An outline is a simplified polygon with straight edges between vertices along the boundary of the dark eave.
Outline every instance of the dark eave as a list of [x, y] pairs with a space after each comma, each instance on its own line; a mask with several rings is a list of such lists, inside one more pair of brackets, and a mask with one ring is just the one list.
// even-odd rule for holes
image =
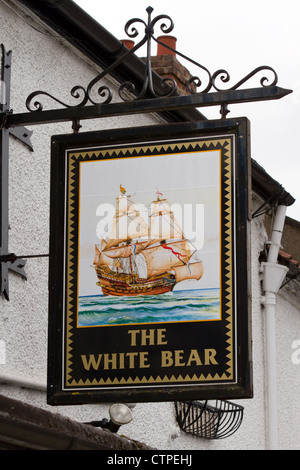
[[[105, 69], [116, 61], [124, 51], [124, 45], [100, 24], [75, 3], [71, 0], [15, 0], [19, 3], [27, 7], [58, 34], [68, 41], [97, 65]], [[145, 74], [146, 63], [134, 54], [117, 67], [111, 75], [120, 83], [129, 81], [135, 84], [137, 91], [141, 90], [143, 85]], [[197, 109], [190, 109], [171, 112], [162, 113], [163, 117], [170, 122], [191, 121], [207, 119]], [[162, 93], [165, 91], [161, 86], [161, 78], [154, 72], [153, 77], [154, 86], [157, 93]]]
[[273, 205], [275, 202], [281, 205], [291, 206], [296, 200], [284, 189], [282, 185], [272, 178], [256, 161], [252, 159], [252, 163], [251, 167], [252, 171], [252, 187], [255, 192], [271, 205]]
[[0, 450], [128, 450], [149, 450], [150, 447], [114, 433], [77, 422], [62, 416], [4, 396], [0, 396]]

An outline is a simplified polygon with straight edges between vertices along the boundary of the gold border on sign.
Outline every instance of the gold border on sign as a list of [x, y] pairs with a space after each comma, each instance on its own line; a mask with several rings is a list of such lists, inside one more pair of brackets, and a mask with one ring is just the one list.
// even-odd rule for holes
[[[232, 251], [232, 222], [233, 215], [232, 206], [233, 202], [232, 195], [232, 135], [225, 137], [212, 137], [205, 140], [197, 140], [182, 142], [147, 145], [147, 144], [129, 147], [107, 148], [96, 150], [79, 150], [68, 152], [67, 191], [67, 206], [66, 271], [65, 334], [66, 345], [65, 350], [65, 387], [108, 387], [132, 385], [150, 385], [148, 386], [175, 384], [195, 384], [200, 383], [234, 381], [234, 363], [233, 318], [234, 314], [233, 303], [234, 291], [233, 287], [234, 277]], [[221, 182], [223, 181], [224, 196], [223, 201], [221, 193], [221, 216], [224, 233], [224, 252], [220, 255], [224, 256], [225, 270], [225, 295], [220, 297], [225, 299], [224, 305], [227, 317], [226, 334], [227, 352], [227, 370], [222, 375], [218, 374], [213, 375], [209, 374], [179, 374], [176, 378], [173, 373], [170, 377], [162, 374], [155, 377], [132, 377], [119, 379], [115, 378], [87, 380], [76, 380], [72, 378], [72, 338], [75, 320], [72, 316], [72, 305], [75, 295], [73, 282], [76, 263], [77, 249], [75, 234], [78, 229], [76, 222], [76, 199], [75, 195], [76, 185], [76, 163], [80, 156], [84, 156], [84, 159], [102, 156], [103, 160], [121, 155], [132, 154], [126, 158], [136, 158], [143, 156], [159, 155], [162, 151], [175, 150], [179, 152], [185, 151], [189, 152], [196, 151], [206, 146], [206, 150], [219, 150], [218, 145], [222, 147], [224, 159], [223, 166], [223, 176], [221, 173]]]

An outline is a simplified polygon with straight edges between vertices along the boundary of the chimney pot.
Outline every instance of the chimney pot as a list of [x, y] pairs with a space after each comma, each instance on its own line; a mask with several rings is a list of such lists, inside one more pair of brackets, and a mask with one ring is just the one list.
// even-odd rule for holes
[[133, 40], [123, 39], [125, 40], [120, 40], [130, 51], [134, 46], [135, 44]]
[[[169, 36], [165, 35], [163, 36], [158, 37], [158, 38], [159, 41], [175, 50], [176, 50], [176, 46], [177, 38], [173, 36]], [[158, 56], [165, 55], [172, 55], [176, 56], [176, 52], [174, 52], [172, 51], [160, 44], [158, 44], [157, 53]]]

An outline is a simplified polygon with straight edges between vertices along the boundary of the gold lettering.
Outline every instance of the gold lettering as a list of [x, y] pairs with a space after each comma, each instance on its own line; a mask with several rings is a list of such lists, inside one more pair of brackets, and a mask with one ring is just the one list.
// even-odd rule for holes
[[141, 330], [128, 330], [128, 334], [130, 335], [130, 346], [136, 346], [139, 339], [142, 346], [148, 345], [152, 346], [156, 344], [159, 345], [164, 345], [168, 343], [166, 339], [166, 329], [151, 329], [147, 330], [147, 329]]
[[158, 329], [157, 332], [157, 344], [160, 345], [165, 345], [169, 342], [167, 341], [163, 341], [165, 338], [166, 333], [166, 329]]
[[[87, 372], [93, 369], [97, 371], [100, 367], [104, 370], [129, 369], [141, 368], [145, 369], [150, 367], [148, 350], [141, 352], [113, 353], [81, 355], [83, 367]], [[214, 349], [205, 349], [201, 351], [194, 349], [188, 351], [180, 350], [171, 351], [167, 350], [161, 351], [161, 367], [181, 367], [219, 365], [216, 356], [218, 352]], [[136, 344], [137, 338], [137, 334], [141, 332], [141, 340], [142, 344], [154, 345], [156, 339], [158, 344], [165, 344], [165, 330], [157, 330], [151, 329], [149, 330], [130, 330], [132, 344]], [[158, 332], [155, 338], [155, 332]]]
[[130, 369], [134, 369], [135, 367], [135, 359], [138, 355], [140, 353], [134, 352], [130, 353], [126, 353], [126, 357], [130, 358], [129, 359], [129, 367]]
[[102, 353], [98, 355], [98, 359], [97, 361], [94, 355], [89, 355], [89, 360], [87, 360], [87, 356], [85, 355], [81, 355], [81, 357], [83, 364], [84, 369], [89, 371], [92, 366], [95, 370], [98, 370], [99, 368], [102, 357]]
[[[147, 340], [149, 340], [149, 345], [154, 345], [155, 343], [154, 336], [155, 330], [153, 329], [149, 329], [151, 330], [142, 330], [141, 335], [141, 345], [147, 345]], [[146, 332], [149, 331], [149, 333]]]
[[172, 351], [161, 351], [161, 366], [164, 367], [169, 367], [173, 365]]
[[182, 350], [175, 350], [175, 366], [185, 366], [185, 362], [180, 362], [183, 361], [183, 357], [184, 351]]
[[140, 360], [139, 367], [142, 368], [149, 368], [150, 366], [150, 364], [148, 362], [148, 352], [141, 352], [140, 355]]
[[123, 369], [125, 368], [124, 363], [124, 353], [120, 353], [119, 358], [119, 369]]
[[202, 363], [199, 356], [198, 351], [196, 349], [192, 349], [189, 358], [187, 362], [187, 366], [190, 366], [192, 362], [195, 362], [195, 365], [200, 366], [198, 365], [202, 365]]
[[218, 365], [218, 363], [215, 358], [215, 357], [217, 353], [215, 349], [206, 349], [204, 350], [205, 356], [205, 365], [209, 365], [210, 363], [214, 365]]
[[[112, 353], [110, 359], [110, 354], [104, 354], [104, 370], [115, 369], [117, 369], [117, 355], [116, 353]], [[109, 366], [111, 363], [111, 367]]]
[[141, 368], [150, 368], [149, 358], [148, 357], [149, 353], [145, 351], [143, 352], [117, 353], [109, 353], [96, 355], [96, 356], [92, 354], [88, 355], [82, 355], [81, 357], [84, 369], [88, 371], [92, 368], [95, 370], [99, 370], [100, 366], [105, 370], [112, 370], [130, 368], [128, 369]]
[[128, 334], [131, 335], [131, 344], [129, 345], [134, 346], [136, 346], [137, 345], [136, 340], [137, 334], [141, 333], [140, 332], [140, 330], [130, 330], [129, 329]]
[[[177, 367], [190, 366], [217, 365], [218, 365], [216, 358], [217, 351], [214, 349], [206, 349], [200, 352], [196, 349], [192, 349], [189, 351], [180, 350], [170, 351], [161, 351], [161, 367], [169, 367], [173, 366]], [[203, 355], [204, 357], [204, 365], [203, 362]], [[200, 355], [201, 353], [202, 361]]]

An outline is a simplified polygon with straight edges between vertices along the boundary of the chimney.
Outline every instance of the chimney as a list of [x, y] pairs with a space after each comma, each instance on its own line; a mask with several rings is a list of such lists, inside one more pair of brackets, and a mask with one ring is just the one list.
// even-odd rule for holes
[[[189, 95], [191, 94], [187, 86], [188, 81], [192, 78], [192, 76], [188, 69], [187, 69], [180, 63], [176, 57], [176, 46], [177, 38], [173, 36], [167, 36], [165, 35], [158, 37], [158, 40], [164, 44], [162, 45], [158, 44], [157, 51], [157, 55], [151, 57], [151, 64], [153, 71], [154, 71], [163, 78], [170, 78], [176, 81], [177, 85], [177, 93], [180, 95]], [[164, 45], [171, 47], [173, 51], [169, 50], [166, 46], [165, 48]], [[196, 91], [195, 86], [191, 84], [193, 91]], [[141, 59], [145, 61], [147, 60], [145, 57]]]
[[[176, 46], [177, 38], [173, 36], [161, 36], [157, 39], [165, 45], [162, 45], [158, 43], [157, 52], [157, 56], [167, 55], [171, 55], [176, 56]], [[166, 45], [167, 46], [171, 47], [174, 51], [174, 52], [170, 50], [166, 47], [163, 46]]]
[[[157, 51], [157, 56], [151, 57], [152, 69], [157, 73], [163, 78], [169, 77], [175, 80], [177, 84], [177, 90], [178, 94], [183, 95], [189, 95], [190, 93], [187, 87], [187, 82], [192, 76], [190, 72], [180, 63], [176, 57], [176, 47], [177, 37], [164, 35], [164, 36], [157, 37], [159, 41], [165, 45], [158, 44]], [[165, 48], [164, 45], [171, 47], [174, 51], [169, 50], [166, 46]]]

